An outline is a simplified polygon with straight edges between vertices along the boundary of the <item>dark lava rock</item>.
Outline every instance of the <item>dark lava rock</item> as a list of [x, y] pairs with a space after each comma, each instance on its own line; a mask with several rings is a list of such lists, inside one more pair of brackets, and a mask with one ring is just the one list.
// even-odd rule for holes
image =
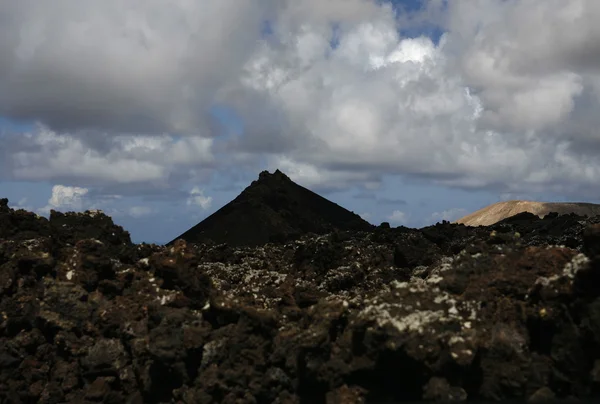
[[373, 226], [357, 215], [305, 188], [291, 181], [284, 173], [277, 170], [272, 174], [264, 170], [255, 181], [236, 198], [213, 214], [169, 243], [170, 245], [179, 238], [191, 243], [198, 243], [212, 241], [218, 244], [225, 243], [234, 246], [248, 245], [253, 246], [262, 245], [269, 242], [277, 242], [290, 241], [308, 233], [322, 234], [335, 230], [370, 230]]
[[[600, 398], [600, 230], [597, 218], [549, 215], [542, 219], [523, 215], [490, 227], [471, 228], [446, 222], [420, 229], [369, 227], [364, 231], [334, 229], [325, 234], [300, 234], [292, 241], [248, 246], [178, 241], [169, 246], [131, 244], [128, 233], [97, 212], [53, 214], [49, 220], [9, 208], [6, 200], [0, 200], [0, 337], [0, 403], [95, 403], [363, 403], [493, 401], [539, 402]], [[234, 210], [277, 216], [272, 205], [244, 211], [246, 202], [261, 200], [243, 197], [229, 217], [242, 217]], [[279, 173], [261, 176], [256, 192], [264, 197], [264, 182], [286, 183]], [[265, 227], [263, 236], [278, 227]], [[316, 217], [309, 211], [298, 217]]]
[[96, 210], [79, 213], [63, 213], [52, 210], [50, 213], [49, 222], [52, 234], [55, 238], [64, 243], [73, 244], [82, 239], [95, 239], [107, 244], [114, 245], [131, 244], [130, 234], [121, 227], [115, 225], [110, 217], [106, 215], [101, 211]]

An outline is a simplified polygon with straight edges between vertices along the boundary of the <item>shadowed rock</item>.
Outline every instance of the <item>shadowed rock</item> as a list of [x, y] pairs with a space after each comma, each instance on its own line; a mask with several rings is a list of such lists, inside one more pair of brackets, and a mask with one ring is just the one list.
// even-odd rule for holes
[[0, 317], [0, 403], [285, 403], [352, 404], [367, 403], [484, 401], [533, 402], [582, 399], [599, 402], [600, 385], [600, 219], [571, 215], [539, 217], [522, 213], [489, 227], [470, 227], [446, 222], [422, 229], [377, 227], [364, 232], [337, 230], [324, 235], [306, 234], [291, 242], [266, 244], [258, 247], [187, 243], [180, 239], [171, 246], [131, 245], [126, 232], [99, 213], [53, 215], [50, 221], [22, 211], [14, 211], [0, 199]]

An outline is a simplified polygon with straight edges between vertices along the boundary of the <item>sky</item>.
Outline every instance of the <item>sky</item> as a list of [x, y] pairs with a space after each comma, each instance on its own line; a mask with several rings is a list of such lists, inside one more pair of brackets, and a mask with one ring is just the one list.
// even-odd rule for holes
[[599, 202], [600, 164], [600, 2], [596, 0], [481, 0], [458, 1], [293, 0], [0, 0], [0, 197], [8, 197], [10, 206], [48, 215], [51, 209], [62, 211], [102, 210], [130, 232], [135, 242], [166, 243], [234, 199], [262, 171], [280, 169], [293, 180], [377, 224], [387, 220], [394, 226], [422, 227], [443, 220], [453, 220], [489, 204], [508, 199]]

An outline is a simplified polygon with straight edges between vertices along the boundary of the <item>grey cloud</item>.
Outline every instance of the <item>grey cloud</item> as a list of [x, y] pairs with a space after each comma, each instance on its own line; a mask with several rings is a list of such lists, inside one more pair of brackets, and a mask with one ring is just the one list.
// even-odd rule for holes
[[[582, 151], [596, 141], [593, 111], [599, 108], [596, 80], [587, 65], [570, 59], [575, 48], [594, 52], [595, 29], [590, 25], [594, 18], [579, 18], [588, 13], [593, 16], [599, 8], [592, 2], [512, 1], [449, 2], [446, 18], [439, 15], [441, 2], [436, 2], [437, 8], [423, 10], [423, 17], [445, 22], [448, 32], [437, 47], [426, 39], [402, 39], [397, 34], [397, 25], [386, 15], [386, 9], [342, 31], [336, 49], [326, 47], [330, 33], [316, 20], [302, 29], [291, 27], [287, 30], [289, 42], [265, 43], [247, 65], [246, 72], [240, 83], [247, 100], [258, 100], [234, 105], [250, 123], [246, 141], [233, 146], [252, 151], [252, 145], [272, 144], [270, 136], [282, 131], [277, 148], [269, 151], [287, 162], [290, 169], [326, 187], [343, 178], [346, 183], [363, 183], [386, 173], [413, 177], [448, 186], [475, 189], [486, 188], [512, 192], [526, 190], [581, 193], [597, 180], [593, 178], [600, 166]], [[532, 35], [532, 30], [551, 34], [549, 39], [563, 35], [548, 21], [574, 28], [553, 46], [553, 42], [542, 35]], [[251, 119], [265, 103], [277, 121], [261, 119], [256, 127]], [[586, 24], [580, 33], [574, 33], [579, 23]], [[369, 179], [357, 176], [357, 172], [368, 173]], [[587, 120], [575, 121], [577, 116], [585, 116]]]
[[376, 193], [372, 192], [361, 192], [353, 196], [354, 198], [361, 199], [373, 200], [375, 203], [383, 205], [396, 205], [394, 206], [402, 205], [406, 205], [408, 204], [406, 200], [397, 198], [378, 197]]
[[[23, 137], [2, 137], [1, 166], [5, 177], [33, 181], [46, 180], [114, 190], [130, 189], [151, 194], [192, 178], [205, 179], [206, 170], [236, 171], [278, 167], [305, 186], [329, 192], [359, 184], [374, 190], [384, 175], [401, 175], [453, 187], [517, 192], [553, 192], [584, 196], [597, 187], [600, 170], [595, 151], [599, 150], [600, 56], [600, 3], [588, 0], [514, 0], [432, 1], [406, 18], [397, 15], [387, 3], [368, 0], [243, 0], [213, 0], [202, 2], [145, 0], [100, 2], [24, 0], [0, 4], [0, 69], [0, 114], [45, 122], [41, 130]], [[226, 139], [214, 139], [219, 131], [208, 112], [216, 102], [232, 108], [243, 121], [243, 133]], [[442, 24], [447, 31], [437, 45], [427, 38], [402, 38], [397, 32], [412, 25]], [[272, 23], [273, 35], [261, 39], [260, 28], [265, 19]], [[337, 46], [329, 44], [335, 33]], [[183, 141], [173, 134], [187, 134]]]
[[38, 120], [57, 131], [73, 131], [88, 129], [120, 133], [156, 133], [169, 132], [203, 134], [209, 124], [208, 111], [219, 88], [240, 68], [260, 35], [260, 25], [267, 12], [269, 1], [212, 0], [200, 2], [175, 1], [167, 3], [155, 0], [122, 2], [117, 0], [94, 2], [63, 0], [50, 3], [38, 0], [1, 3], [1, 14], [13, 23], [0, 25], [0, 61], [0, 90], [0, 113], [14, 118]]
[[388, 198], [377, 198], [376, 202], [380, 204], [393, 205], [407, 205], [407, 201], [406, 201], [402, 199]]
[[120, 189], [129, 194], [134, 191], [170, 189], [190, 178], [189, 170], [193, 170], [196, 177], [202, 170], [210, 169], [215, 163], [211, 149], [213, 140], [196, 137], [185, 137], [177, 139], [169, 135], [155, 136], [140, 136], [124, 135], [107, 139], [99, 137], [100, 146], [91, 148], [82, 141], [80, 136], [60, 134], [40, 126], [35, 132], [24, 134], [2, 135], [3, 146], [0, 150], [4, 169], [1, 174], [5, 179], [62, 182], [84, 186], [101, 187], [114, 190]]

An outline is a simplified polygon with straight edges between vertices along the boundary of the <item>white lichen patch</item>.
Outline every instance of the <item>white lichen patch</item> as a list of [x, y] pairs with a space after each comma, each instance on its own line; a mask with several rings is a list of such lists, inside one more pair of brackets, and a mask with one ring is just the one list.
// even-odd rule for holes
[[[443, 273], [451, 270], [455, 262], [455, 258], [446, 256], [441, 258], [437, 265], [431, 270], [429, 274], [424, 280], [427, 284], [434, 285], [439, 284], [443, 279]], [[414, 282], [415, 281], [420, 278], [421, 272], [419, 271], [413, 271]]]
[[120, 269], [123, 265], [120, 260], [112, 258], [111, 257], [110, 261], [113, 266], [114, 269], [116, 270]]
[[[543, 287], [547, 287], [557, 282], [561, 282], [565, 280], [565, 279], [571, 283], [578, 271], [579, 271], [587, 266], [590, 260], [585, 254], [579, 253], [572, 258], [570, 262], [567, 263], [560, 274], [556, 274], [548, 277], [538, 277], [535, 282], [535, 285], [540, 285]], [[527, 294], [526, 298], [529, 296]]]
[[444, 280], [443, 279], [443, 278], [437, 274], [432, 274], [426, 278], [426, 282], [430, 284], [437, 284]]
[[97, 209], [93, 209], [85, 212], [86, 215], [92, 218], [93, 218], [104, 213], [102, 210]]
[[396, 280], [393, 280], [390, 284], [391, 287], [395, 289], [404, 289], [409, 287], [409, 283], [407, 282], [400, 282]]
[[205, 368], [216, 360], [221, 349], [225, 345], [225, 341], [221, 340], [213, 340], [204, 345], [203, 349], [202, 358], [200, 366], [201, 368]]
[[400, 309], [401, 306], [395, 306], [384, 303], [378, 306], [371, 306], [361, 313], [364, 315], [374, 315], [376, 319], [378, 326], [383, 327], [388, 324], [392, 326], [399, 332], [410, 331], [415, 331], [421, 334], [423, 334], [427, 326], [432, 323], [443, 319], [445, 314], [443, 310], [432, 311], [430, 310], [425, 310], [413, 311], [413, 312], [403, 316], [397, 316], [393, 314], [396, 309]]
[[460, 343], [464, 343], [465, 341], [465, 339], [461, 336], [456, 335], [452, 336], [448, 342], [449, 347], [450, 346]]
[[586, 267], [590, 260], [585, 254], [579, 253], [572, 258], [570, 262], [566, 264], [563, 270], [563, 275], [569, 278], [573, 279], [576, 273], [583, 268]]
[[[476, 320], [478, 304], [474, 302], [459, 302], [450, 295], [436, 287], [431, 288], [424, 282], [420, 284], [411, 284], [407, 286], [397, 281], [393, 286], [396, 292], [365, 302], [366, 307], [358, 313], [357, 318], [361, 320], [374, 320], [379, 328], [392, 329], [400, 333], [411, 332], [422, 334], [426, 332], [435, 333], [439, 331], [439, 325], [455, 322], [461, 325], [461, 329], [467, 329], [471, 327], [471, 321]], [[464, 326], [468, 323], [468, 327]]]
[[26, 250], [32, 251], [40, 246], [40, 242], [39, 239], [29, 239], [21, 242], [21, 245], [25, 246], [28, 249]]
[[253, 292], [258, 292], [258, 289], [262, 286], [272, 285], [277, 286], [284, 282], [287, 275], [273, 271], [263, 270], [250, 269], [245, 272], [242, 282], [248, 285], [254, 285], [253, 289], [252, 287]]
[[145, 268], [149, 267], [149, 258], [145, 257], [147, 258], [143, 258], [138, 261], [138, 266]]
[[225, 297], [232, 299], [237, 298], [259, 309], [269, 309], [274, 307], [280, 302], [280, 298], [273, 297], [263, 292], [267, 287], [275, 290], [283, 284], [288, 276], [285, 272], [285, 268], [280, 272], [269, 269], [261, 255], [259, 250], [257, 254], [259, 256], [241, 258], [241, 264], [227, 264], [219, 262], [203, 263], [197, 266], [198, 271], [208, 275], [211, 279], [214, 287], [222, 291]]
[[164, 305], [171, 302], [176, 299], [177, 293], [177, 292], [168, 291], [170, 292], [162, 291], [166, 293], [164, 294], [163, 295], [158, 297], [157, 299], [161, 305]]
[[439, 263], [438, 263], [437, 267], [432, 270], [432, 273], [446, 272], [452, 269], [453, 264], [456, 258], [448, 256], [445, 256], [441, 258]]

